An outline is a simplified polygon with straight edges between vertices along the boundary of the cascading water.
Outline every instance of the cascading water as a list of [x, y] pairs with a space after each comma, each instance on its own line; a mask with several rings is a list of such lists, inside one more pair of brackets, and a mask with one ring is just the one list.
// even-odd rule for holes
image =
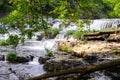
[[[63, 28], [60, 32], [56, 37], [57, 38], [54, 38], [58, 40], [59, 39], [62, 40], [60, 39], [64, 40], [68, 40], [68, 37], [66, 37], [66, 32], [69, 30], [77, 30], [79, 28], [74, 24], [71, 25], [65, 28], [63, 26]], [[71, 37], [69, 37], [69, 40], [75, 40]]]
[[120, 28], [120, 19], [100, 19], [98, 20], [92, 20], [90, 24], [90, 29], [100, 30], [100, 29], [113, 28]]

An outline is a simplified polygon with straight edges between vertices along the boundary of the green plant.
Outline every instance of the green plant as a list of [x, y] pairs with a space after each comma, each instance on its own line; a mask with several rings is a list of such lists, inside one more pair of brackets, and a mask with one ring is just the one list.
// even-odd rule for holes
[[8, 52], [7, 56], [7, 60], [13, 62], [15, 62], [17, 57], [16, 53], [14, 52]]
[[76, 30], [73, 35], [74, 38], [76, 39], [80, 39], [85, 40], [84, 35], [85, 34], [87, 34], [92, 33], [97, 31], [93, 30], [88, 30], [78, 29], [80, 30]]
[[60, 29], [58, 28], [51, 28], [50, 30], [53, 37], [55, 37], [58, 33], [59, 35]]
[[64, 45], [62, 46], [61, 46], [60, 50], [66, 52], [68, 52], [68, 47]]
[[54, 56], [54, 52], [52, 50], [45, 48], [46, 54], [46, 56], [50, 57]]
[[9, 44], [6, 40], [2, 39], [0, 39], [0, 46], [4, 46], [9, 45]]
[[73, 35], [75, 31], [76, 30], [68, 30], [66, 33], [66, 35]]
[[81, 39], [83, 37], [84, 31], [80, 30], [78, 30], [74, 32], [73, 37], [76, 39]]
[[6, 40], [11, 46], [12, 44], [14, 48], [16, 48], [18, 44], [20, 39], [18, 35], [10, 35], [8, 39]]
[[0, 25], [0, 30], [0, 34], [4, 34], [8, 32], [7, 31], [4, 27], [1, 27], [3, 25]]

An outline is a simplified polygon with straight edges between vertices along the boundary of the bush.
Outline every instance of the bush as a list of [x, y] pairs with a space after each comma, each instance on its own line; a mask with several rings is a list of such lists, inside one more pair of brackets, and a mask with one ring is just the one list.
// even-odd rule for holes
[[15, 62], [17, 57], [16, 53], [14, 52], [8, 52], [7, 56], [7, 60], [13, 62]]
[[76, 30], [68, 30], [66, 33], [66, 35], [73, 35], [75, 31]]

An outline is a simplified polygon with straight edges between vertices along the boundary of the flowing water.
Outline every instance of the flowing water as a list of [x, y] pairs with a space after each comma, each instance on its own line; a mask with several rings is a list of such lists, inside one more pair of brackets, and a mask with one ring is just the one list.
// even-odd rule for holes
[[[44, 39], [40, 41], [36, 41], [36, 36], [31, 40], [27, 40], [25, 41], [25, 45], [23, 45], [19, 44], [17, 48], [17, 55], [22, 56], [24, 56], [33, 55], [34, 57], [33, 61], [31, 61], [27, 63], [21, 64], [23, 63], [19, 64], [13, 64], [6, 61], [0, 61], [0, 80], [23, 80], [29, 77], [37, 76], [38, 75], [45, 73], [45, 72], [42, 67], [44, 66], [42, 65], [40, 65], [38, 61], [38, 59], [40, 56], [44, 57], [45, 55], [45, 48], [49, 48], [50, 49], [55, 50], [55, 45], [56, 41], [63, 39], [61, 40], [67, 40], [67, 37], [65, 35], [67, 30], [76, 30], [79, 28], [75, 25], [73, 24], [67, 27], [68, 28], [63, 28], [63, 31], [62, 29], [58, 35], [57, 35], [55, 39]], [[120, 19], [110, 19], [104, 20], [106, 19], [101, 19], [99, 20], [95, 20], [91, 21], [90, 28], [93, 29], [101, 29], [111, 27], [117, 28], [120, 27]], [[14, 49], [8, 46], [9, 47], [2, 47], [4, 46], [0, 47], [0, 54], [6, 55], [9, 51], [15, 51]], [[102, 74], [101, 73], [101, 77], [97, 77], [93, 79], [90, 80], [110, 80], [110, 79]], [[57, 20], [58, 21], [54, 21], [54, 23], [53, 27], [55, 28], [59, 28], [61, 23], [61, 21]], [[9, 38], [7, 34], [4, 35], [0, 35], [0, 38], [5, 39]], [[71, 37], [69, 37], [69, 40], [75, 40]], [[18, 33], [18, 31], [13, 31], [14, 34]]]
[[90, 24], [90, 28], [93, 29], [94, 29], [97, 30], [95, 29], [99, 30], [109, 28], [120, 28], [120, 19], [101, 19], [97, 20], [92, 20]]

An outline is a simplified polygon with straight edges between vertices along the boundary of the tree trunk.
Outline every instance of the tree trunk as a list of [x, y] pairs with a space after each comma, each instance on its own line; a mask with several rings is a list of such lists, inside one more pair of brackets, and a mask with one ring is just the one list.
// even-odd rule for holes
[[27, 80], [38, 80], [47, 78], [52, 77], [63, 75], [72, 74], [80, 73], [79, 79], [80, 77], [81, 79], [83, 75], [84, 77], [84, 75], [95, 71], [102, 70], [106, 69], [107, 68], [113, 67], [119, 65], [120, 65], [120, 59], [118, 59], [111, 61], [102, 63], [95, 65], [86, 66], [72, 69], [64, 70], [56, 72], [52, 72], [43, 74], [39, 76], [34, 77]]

